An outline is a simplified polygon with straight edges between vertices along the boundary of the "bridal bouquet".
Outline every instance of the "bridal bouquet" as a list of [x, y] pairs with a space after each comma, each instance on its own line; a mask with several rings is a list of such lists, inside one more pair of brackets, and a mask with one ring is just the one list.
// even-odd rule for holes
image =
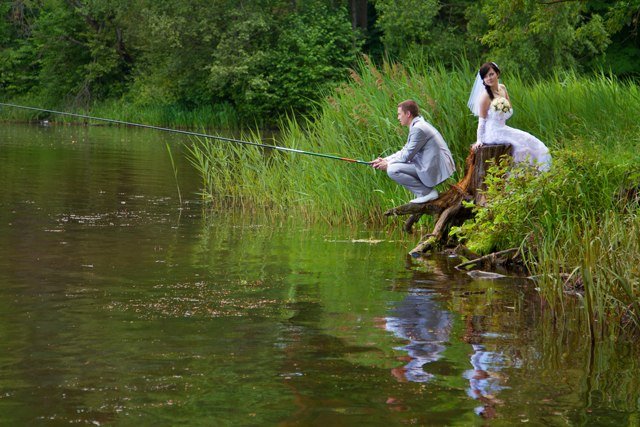
[[511, 108], [511, 106], [509, 102], [506, 98], [502, 97], [497, 97], [492, 100], [492, 101], [490, 105], [491, 109], [499, 113], [504, 113], [502, 114], [508, 113]]

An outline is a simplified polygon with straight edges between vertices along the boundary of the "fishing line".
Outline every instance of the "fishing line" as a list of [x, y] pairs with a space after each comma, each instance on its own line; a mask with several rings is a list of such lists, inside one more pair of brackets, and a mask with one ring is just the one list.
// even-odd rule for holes
[[156, 130], [160, 131], [176, 133], [193, 136], [214, 139], [228, 142], [261, 147], [277, 150], [331, 159], [360, 164], [370, 165], [370, 162], [327, 154], [307, 151], [296, 149], [230, 138], [207, 134], [144, 124], [136, 123], [113, 119], [96, 117], [87, 115], [66, 112], [7, 103], [0, 103], [1, 106], [37, 111], [69, 116], [91, 120], [102, 121], [117, 124]]

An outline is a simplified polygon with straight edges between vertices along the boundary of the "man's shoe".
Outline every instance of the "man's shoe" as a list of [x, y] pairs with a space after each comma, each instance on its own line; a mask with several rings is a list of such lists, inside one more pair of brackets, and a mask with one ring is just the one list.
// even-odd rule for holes
[[420, 197], [414, 199], [410, 201], [410, 203], [421, 204], [435, 199], [438, 198], [439, 193], [436, 189], [432, 189], [431, 192], [427, 193], [427, 194]]

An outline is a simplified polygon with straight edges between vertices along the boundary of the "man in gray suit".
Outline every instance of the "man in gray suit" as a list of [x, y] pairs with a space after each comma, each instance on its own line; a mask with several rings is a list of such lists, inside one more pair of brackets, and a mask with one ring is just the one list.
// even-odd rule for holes
[[419, 108], [415, 101], [407, 100], [398, 104], [397, 115], [400, 125], [410, 127], [407, 142], [401, 150], [389, 156], [373, 160], [371, 164], [374, 168], [387, 171], [388, 176], [409, 190], [417, 197], [409, 202], [414, 203], [424, 203], [438, 198], [438, 192], [434, 187], [448, 178], [455, 172], [455, 166], [451, 154], [445, 141], [439, 132], [419, 115]]

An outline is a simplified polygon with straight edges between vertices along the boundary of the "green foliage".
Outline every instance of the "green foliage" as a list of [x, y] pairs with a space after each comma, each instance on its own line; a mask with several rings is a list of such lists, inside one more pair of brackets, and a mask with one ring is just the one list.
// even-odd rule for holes
[[307, 9], [301, 13], [288, 16], [277, 43], [277, 48], [268, 60], [269, 84], [265, 91], [251, 93], [240, 105], [262, 105], [262, 110], [257, 113], [273, 114], [279, 111], [307, 111], [317, 97], [318, 92], [322, 93], [335, 86], [347, 75], [348, 67], [354, 65], [357, 45], [353, 36], [350, 25], [346, 17], [347, 11], [343, 9], [331, 12], [324, 6]]
[[552, 171], [540, 174], [535, 168], [524, 166], [514, 167], [506, 160], [489, 168], [486, 179], [486, 206], [474, 208], [475, 214], [474, 219], [452, 230], [472, 251], [482, 254], [527, 244], [529, 250], [537, 254], [538, 249], [535, 245], [541, 236], [554, 235], [558, 222], [573, 221], [588, 212], [605, 212], [616, 208], [618, 194], [621, 188], [632, 185], [629, 178], [640, 175], [640, 169], [636, 166], [638, 158], [623, 161], [615, 155], [603, 156], [603, 149], [589, 146], [555, 151]]
[[434, 37], [433, 30], [433, 20], [437, 15], [440, 1], [436, 0], [415, 0], [405, 1], [401, 6], [394, 0], [376, 0], [375, 5], [378, 12], [378, 19], [377, 23], [383, 31], [382, 39], [386, 48], [392, 54], [400, 54], [412, 46], [430, 43]]
[[30, 15], [30, 9], [25, 5], [18, 7], [11, 2], [5, 1], [0, 4], [0, 13], [5, 19], [0, 20], [0, 62], [0, 84], [4, 92], [11, 97], [21, 93], [37, 84], [33, 70], [36, 53], [33, 46], [25, 41], [33, 18]]
[[609, 43], [609, 34], [604, 27], [604, 22], [600, 15], [587, 16], [584, 12], [584, 5], [580, 2], [541, 2], [534, 0], [503, 1], [499, 0], [484, 0], [468, 9], [471, 33], [488, 49], [487, 56], [505, 67], [520, 70], [529, 75], [545, 74], [551, 71], [577, 66], [588, 58], [592, 58], [601, 54]]
[[346, 8], [323, 0], [315, 0], [296, 7], [283, 0], [264, 0], [247, 5], [230, 1], [160, 2], [141, 0], [135, 2], [94, 0], [43, 0], [39, 2], [1, 2], [0, 10], [5, 17], [0, 28], [0, 54], [4, 60], [0, 67], [3, 96], [39, 99], [38, 104], [86, 108], [115, 100], [141, 108], [167, 108], [198, 109], [210, 104], [230, 105], [249, 122], [273, 123], [279, 115], [294, 109], [298, 112], [308, 110], [319, 92], [344, 80], [359, 48]]
[[268, 86], [268, 82], [263, 73], [263, 67], [268, 64], [264, 47], [275, 42], [271, 41], [273, 34], [271, 30], [274, 25], [268, 16], [263, 16], [254, 11], [238, 11], [237, 16], [231, 16], [232, 23], [216, 48], [215, 53], [216, 61], [209, 66], [210, 74], [208, 78], [209, 85], [218, 96], [234, 100], [237, 103], [242, 101], [241, 97], [248, 92], [249, 96], [256, 91], [261, 92]]
[[378, 15], [376, 26], [381, 30], [383, 43], [388, 57], [402, 59], [420, 55], [442, 63], [454, 65], [459, 63], [460, 57], [465, 55], [471, 58], [479, 58], [478, 43], [467, 35], [467, 22], [466, 11], [476, 2], [472, 0], [452, 1], [441, 1], [437, 0], [421, 1], [414, 0], [400, 4], [392, 0], [375, 0], [374, 4]]
[[14, 3], [8, 11], [10, 25], [4, 29], [2, 56], [7, 60], [2, 67], [4, 89], [8, 95], [32, 95], [50, 105], [59, 105], [61, 101], [86, 107], [93, 99], [120, 95], [123, 90], [130, 60], [121, 44], [121, 31], [117, 24], [117, 14], [126, 14], [125, 1], [121, 4], [112, 2], [107, 5], [97, 1], [83, 3], [58, 0], [43, 0], [42, 2]]
[[479, 254], [489, 253], [499, 248], [503, 249], [521, 245], [524, 236], [531, 232], [530, 215], [532, 206], [536, 205], [538, 197], [543, 192], [535, 186], [538, 181], [534, 170], [529, 167], [518, 167], [515, 171], [509, 159], [503, 159], [500, 163], [489, 167], [484, 181], [487, 185], [486, 194], [487, 202], [486, 206], [476, 207], [471, 203], [466, 206], [473, 208], [474, 218], [457, 227], [452, 227], [450, 234], [465, 244], [473, 252]]
[[220, 29], [224, 25], [225, 11], [232, 3], [222, 1], [158, 2], [144, 0], [128, 19], [129, 36], [128, 41], [137, 56], [132, 72], [132, 81], [125, 99], [139, 107], [144, 108], [160, 106], [176, 106], [184, 108], [199, 108], [212, 102], [211, 93], [207, 86], [208, 73], [207, 69], [216, 44], [220, 41]]
[[354, 63], [357, 46], [350, 26], [346, 9], [331, 9], [319, 3], [310, 3], [295, 13], [278, 16], [269, 16], [254, 10], [238, 14], [217, 47], [215, 53], [216, 60], [210, 67], [209, 82], [217, 96], [230, 99], [245, 116], [271, 117], [280, 112], [308, 110], [316, 99], [318, 91], [334, 86], [345, 78], [348, 67]]
[[[278, 145], [305, 150], [367, 160], [394, 152], [402, 146], [407, 132], [396, 123], [395, 114], [397, 102], [410, 98], [418, 101], [422, 114], [440, 130], [451, 149], [457, 165], [462, 168], [470, 144], [475, 140], [476, 119], [465, 108], [471, 77], [475, 72], [468, 66], [452, 72], [440, 65], [416, 62], [408, 68], [396, 63], [385, 63], [378, 68], [365, 58], [353, 74], [351, 82], [340, 87], [319, 104], [312, 120], [301, 123], [292, 120], [284, 123]], [[578, 183], [582, 189], [603, 188], [598, 173], [577, 169], [580, 164], [593, 164], [597, 171], [604, 166], [598, 157], [602, 151], [610, 161], [604, 170], [619, 170], [611, 165], [621, 162], [634, 145], [640, 130], [640, 125], [635, 119], [640, 113], [640, 97], [636, 86], [603, 76], [588, 78], [562, 73], [547, 81], [531, 85], [517, 77], [505, 77], [516, 113], [510, 121], [511, 125], [532, 132], [553, 149], [554, 167], [564, 164], [563, 155], [555, 154], [558, 149], [571, 154], [576, 172], [564, 180]], [[275, 187], [256, 195], [258, 205], [270, 197], [275, 205], [294, 206], [312, 214], [321, 212], [333, 221], [341, 218], [348, 222], [379, 221], [384, 210], [405, 201], [409, 194], [383, 174], [363, 166], [293, 154], [271, 153], [275, 157], [281, 157], [296, 177], [271, 179], [264, 173], [263, 179], [271, 182]], [[522, 227], [502, 237], [498, 245], [519, 244], [532, 229]], [[552, 206], [547, 192], [539, 192], [533, 187], [530, 203], [545, 203], [539, 206]], [[550, 175], [535, 176], [537, 188], [555, 188], [556, 181], [546, 182]], [[602, 193], [584, 190], [592, 198], [580, 202], [585, 210], [595, 202]], [[525, 190], [526, 174], [510, 181]], [[570, 200], [573, 193], [565, 194], [565, 189], [554, 192], [555, 196]], [[608, 205], [598, 202], [598, 209], [605, 209]], [[620, 99], [625, 99], [625, 109], [620, 108]], [[520, 194], [519, 198], [526, 199], [527, 194]], [[503, 201], [508, 207], [511, 198]], [[510, 208], [517, 209], [515, 201]]]
[[[246, 123], [271, 125], [288, 113], [308, 113], [321, 96], [348, 78], [348, 71], [364, 48], [409, 63], [436, 61], [454, 70], [468, 60], [475, 67], [489, 59], [497, 61], [504, 69], [526, 76], [547, 76], [572, 68], [579, 70], [601, 69], [626, 76], [640, 76], [637, 24], [640, 13], [640, 1], [539, 2], [534, 0], [457, 0], [412, 1], [401, 5], [389, 0], [372, 0], [367, 25], [354, 30], [350, 24], [357, 24], [351, 2], [322, 0], [295, 2], [280, 0], [261, 0], [246, 2], [194, 0], [189, 2], [140, 0], [61, 0], [13, 1], [5, 0], [0, 3], [0, 95], [7, 100], [30, 99], [36, 104], [63, 109], [73, 108], [90, 109], [119, 102], [125, 109], [200, 110], [213, 104], [232, 111]], [[380, 40], [384, 46], [384, 53], [380, 53]]]
[[624, 1], [619, 0], [614, 2], [588, 1], [590, 6], [605, 16], [606, 27], [611, 35], [612, 43], [608, 48], [604, 57], [598, 58], [592, 66], [610, 70], [618, 76], [628, 76], [637, 78], [640, 74], [640, 36], [638, 32], [638, 24], [640, 20], [640, 0]]
[[638, 18], [640, 15], [640, 0], [625, 0], [605, 1], [591, 0], [587, 2], [587, 7], [594, 11], [605, 15], [608, 30], [612, 33], [617, 33], [626, 30], [637, 34]]
[[[636, 119], [640, 113], [640, 98], [637, 86], [602, 74], [588, 78], [562, 72], [532, 85], [516, 76], [505, 78], [517, 113], [508, 123], [541, 137], [551, 149], [553, 160], [551, 171], [542, 173], [526, 168], [514, 168], [505, 163], [493, 166], [487, 179], [487, 206], [477, 209], [476, 217], [453, 231], [475, 251], [481, 253], [523, 245], [527, 249], [529, 270], [540, 277], [540, 290], [551, 304], [564, 303], [567, 275], [581, 280], [588, 296], [585, 319], [599, 319], [588, 327], [607, 324], [608, 319], [626, 325], [640, 325], [640, 270], [640, 208], [637, 188], [640, 177], [640, 125]], [[407, 132], [397, 124], [394, 116], [397, 102], [409, 98], [417, 99], [423, 115], [443, 133], [460, 168], [474, 138], [476, 119], [465, 110], [470, 78], [475, 72], [469, 67], [448, 72], [442, 65], [414, 62], [409, 69], [396, 63], [383, 63], [379, 68], [365, 59], [353, 74], [351, 82], [338, 88], [319, 104], [314, 119], [303, 123], [287, 121], [278, 145], [305, 150], [367, 160], [393, 152], [403, 145]], [[203, 194], [215, 203], [271, 213], [288, 212], [311, 221], [389, 224], [382, 212], [407, 200], [410, 195], [385, 175], [364, 166], [300, 155], [218, 144], [195, 147], [192, 157], [203, 177]]]

